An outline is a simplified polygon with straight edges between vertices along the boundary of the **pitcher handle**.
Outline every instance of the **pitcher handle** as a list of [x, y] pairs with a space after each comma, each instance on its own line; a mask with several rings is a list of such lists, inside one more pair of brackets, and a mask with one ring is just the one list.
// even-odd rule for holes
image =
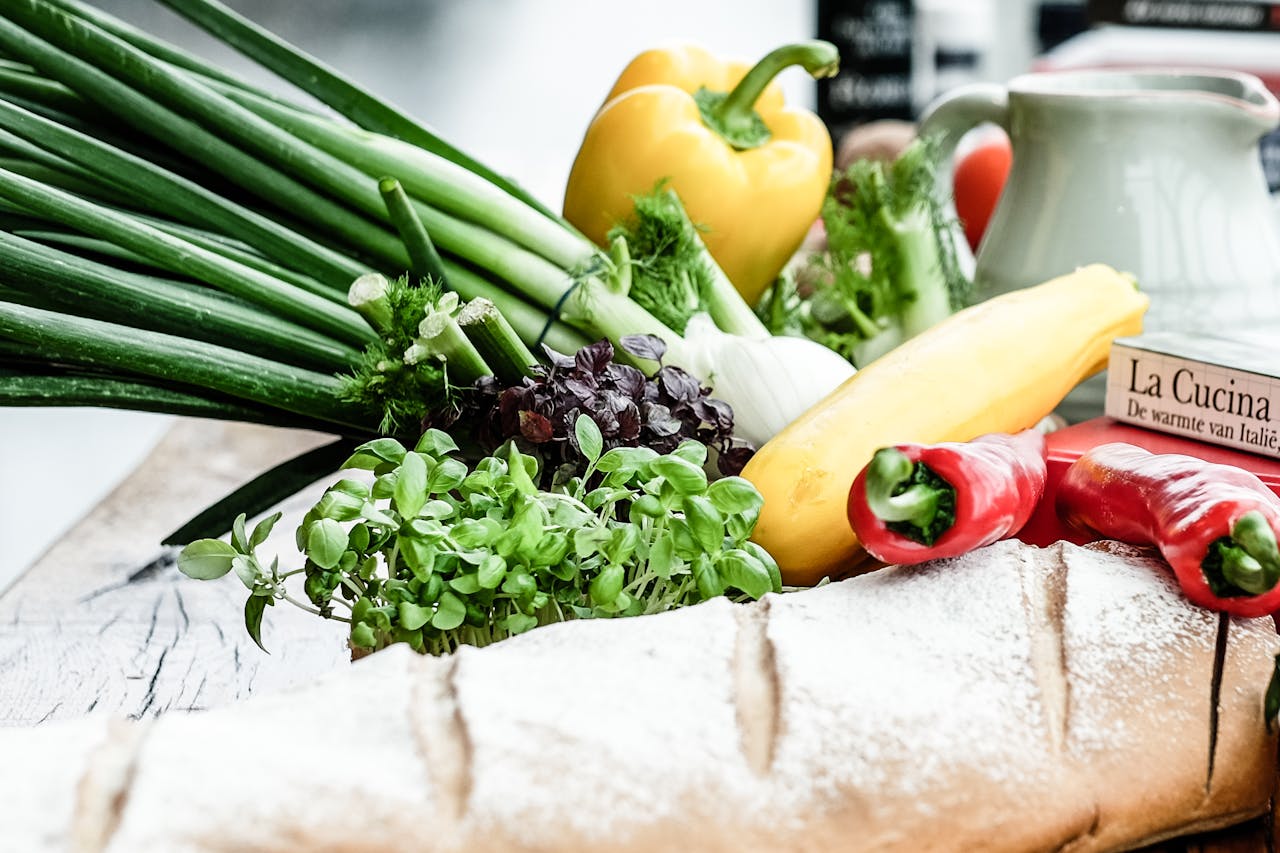
[[953, 160], [958, 141], [970, 130], [985, 122], [990, 122], [1000, 126], [1008, 133], [1008, 93], [1005, 86], [992, 83], [975, 83], [958, 87], [942, 96], [927, 107], [919, 122], [918, 135], [922, 138], [931, 139], [939, 159], [939, 167], [936, 185], [942, 202], [951, 203]]
[[927, 107], [918, 124], [918, 136], [932, 141], [939, 162], [934, 186], [938, 202], [950, 215], [953, 224], [950, 230], [951, 243], [962, 274], [971, 280], [975, 277], [976, 260], [964, 235], [963, 227], [955, 213], [953, 194], [954, 156], [958, 142], [970, 130], [985, 122], [996, 123], [1008, 133], [1008, 93], [1004, 86], [992, 83], [974, 83], [955, 88], [935, 101]]

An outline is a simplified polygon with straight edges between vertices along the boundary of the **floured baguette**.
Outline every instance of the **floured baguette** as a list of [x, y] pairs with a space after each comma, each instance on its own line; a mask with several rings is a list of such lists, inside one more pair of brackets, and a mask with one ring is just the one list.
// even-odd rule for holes
[[[1039, 549], [1005, 541], [964, 557], [877, 573], [740, 607], [721, 600], [652, 617], [565, 623], [443, 660], [391, 648], [309, 688], [213, 711], [164, 716], [143, 728], [108, 727], [91, 720], [0, 733], [0, 777], [0, 836], [17, 851], [105, 850], [114, 853], [233, 851], [737, 851], [1122, 850], [1189, 831], [1232, 823], [1266, 811], [1275, 774], [1275, 744], [1264, 725], [1262, 697], [1279, 643], [1271, 619], [1232, 621], [1222, 686], [1214, 774], [1209, 777], [1209, 702], [1216, 616], [1186, 604], [1163, 564], [1147, 552], [1120, 545]], [[44, 819], [11, 812], [18, 804], [46, 803]]]

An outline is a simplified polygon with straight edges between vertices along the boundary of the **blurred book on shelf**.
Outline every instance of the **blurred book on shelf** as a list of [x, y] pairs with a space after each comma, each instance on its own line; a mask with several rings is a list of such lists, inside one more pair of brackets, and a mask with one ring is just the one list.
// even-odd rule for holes
[[1088, 16], [1095, 23], [1110, 23], [1136, 26], [1210, 29], [1246, 31], [1280, 31], [1280, 2], [1269, 2], [1229, 0], [1088, 0]]
[[836, 137], [856, 125], [880, 119], [910, 119], [914, 117], [912, 75], [915, 6], [911, 0], [819, 0], [817, 36], [838, 46], [840, 54], [840, 70], [834, 77], [818, 80], [818, 113]]
[[818, 0], [818, 37], [835, 43], [841, 52], [840, 72], [833, 78], [818, 81], [818, 112], [836, 137], [855, 126], [882, 119], [912, 120], [938, 95], [958, 85], [997, 77], [999, 72], [994, 67], [1001, 45], [997, 7], [1002, 0]]

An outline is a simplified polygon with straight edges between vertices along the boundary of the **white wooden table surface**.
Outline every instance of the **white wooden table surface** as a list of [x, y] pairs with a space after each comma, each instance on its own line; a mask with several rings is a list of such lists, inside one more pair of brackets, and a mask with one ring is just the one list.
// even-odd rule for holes
[[[271, 654], [262, 652], [245, 633], [242, 614], [246, 591], [232, 573], [219, 581], [199, 582], [182, 576], [175, 567], [176, 549], [161, 548], [160, 539], [201, 510], [255, 474], [329, 439], [312, 433], [180, 418], [141, 465], [0, 596], [0, 726], [20, 726], [102, 710], [134, 717], [150, 716], [172, 709], [201, 709], [304, 682], [349, 660], [343, 623], [325, 621], [284, 604], [267, 609], [262, 636]], [[293, 553], [292, 534], [301, 516], [323, 491], [323, 481], [279, 506], [285, 514], [268, 544], [281, 552], [283, 565]]]

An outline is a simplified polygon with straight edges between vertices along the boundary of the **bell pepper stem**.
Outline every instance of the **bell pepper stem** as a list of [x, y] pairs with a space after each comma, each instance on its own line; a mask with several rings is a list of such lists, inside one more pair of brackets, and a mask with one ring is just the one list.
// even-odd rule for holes
[[914, 484], [895, 494], [900, 487], [912, 481], [917, 464], [896, 448], [882, 448], [874, 454], [869, 466], [866, 481], [866, 501], [868, 506], [877, 517], [886, 522], [905, 522], [925, 530], [929, 527], [937, 512], [941, 494], [937, 489], [921, 483]]
[[743, 150], [760, 146], [768, 141], [770, 134], [754, 107], [767, 86], [783, 69], [799, 64], [815, 78], [829, 77], [835, 74], [839, 66], [839, 51], [833, 44], [818, 39], [786, 45], [774, 50], [761, 59], [738, 83], [727, 95], [703, 90], [696, 96], [705, 122], [735, 148]]
[[1223, 550], [1223, 573], [1227, 580], [1250, 594], [1261, 594], [1273, 589], [1280, 580], [1280, 551], [1275, 534], [1265, 516], [1256, 509], [1243, 514], [1232, 526], [1231, 539], [1234, 545]]

